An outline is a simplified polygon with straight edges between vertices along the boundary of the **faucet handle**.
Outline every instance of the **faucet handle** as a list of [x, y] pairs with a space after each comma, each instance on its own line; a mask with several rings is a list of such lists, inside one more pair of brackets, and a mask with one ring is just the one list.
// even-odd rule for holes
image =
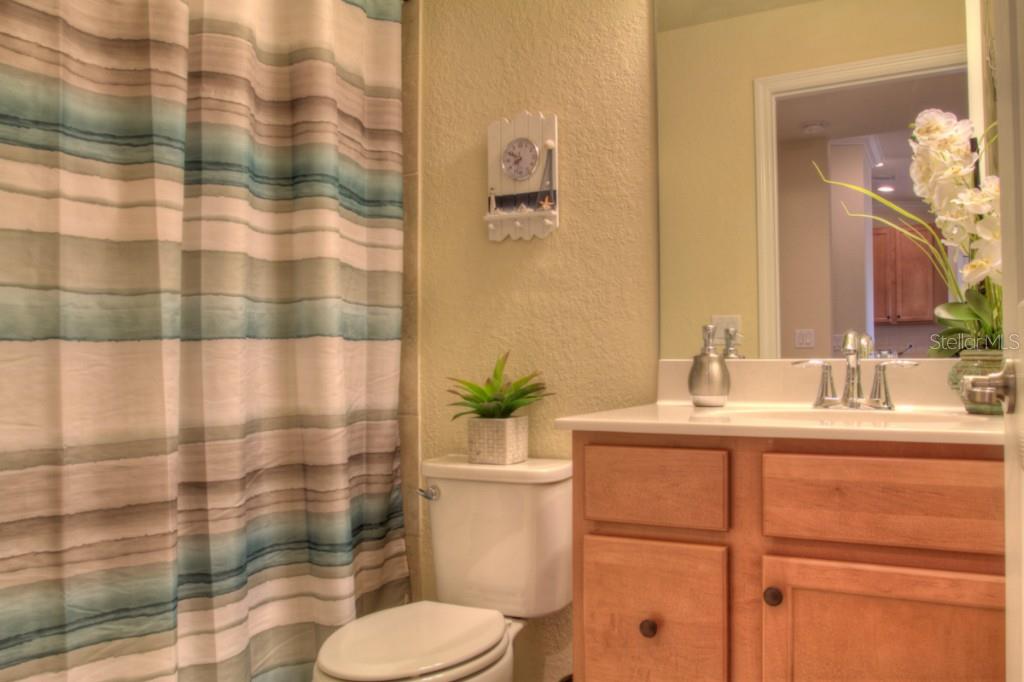
[[834, 404], [837, 400], [837, 396], [834, 384], [831, 365], [828, 361], [820, 359], [809, 359], [807, 360], [799, 360], [792, 363], [794, 366], [806, 368], [811, 367], [821, 367], [821, 374], [817, 394], [813, 407], [818, 408], [827, 407]]
[[866, 333], [863, 333], [858, 336], [857, 345], [858, 354], [860, 358], [870, 358], [874, 350], [874, 341], [870, 335]]
[[870, 397], [867, 403], [870, 407], [891, 410], [894, 408], [888, 383], [886, 369], [891, 366], [896, 367], [914, 367], [918, 365], [916, 361], [900, 359], [883, 360], [876, 365]]
[[848, 329], [843, 333], [841, 345], [841, 349], [844, 355], [856, 355], [859, 350], [859, 344], [860, 336], [856, 330]]

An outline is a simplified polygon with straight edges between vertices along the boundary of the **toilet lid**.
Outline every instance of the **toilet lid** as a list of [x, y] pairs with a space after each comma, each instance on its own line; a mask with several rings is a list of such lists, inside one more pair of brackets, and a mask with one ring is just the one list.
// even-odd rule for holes
[[324, 642], [317, 660], [319, 668], [330, 677], [357, 682], [370, 682], [417, 677], [450, 667], [481, 655], [498, 645], [505, 633], [506, 625], [503, 614], [494, 610], [422, 601], [374, 613], [353, 621], [339, 629]]

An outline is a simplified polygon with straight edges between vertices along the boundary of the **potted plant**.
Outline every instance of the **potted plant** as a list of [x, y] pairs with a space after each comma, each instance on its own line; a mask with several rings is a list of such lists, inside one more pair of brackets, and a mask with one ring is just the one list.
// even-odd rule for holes
[[[950, 372], [949, 385], [958, 392], [961, 377], [998, 371], [1001, 364], [1003, 340], [1000, 189], [998, 176], [990, 175], [979, 181], [979, 159], [987, 140], [977, 143], [970, 120], [958, 120], [955, 114], [928, 108], [917, 115], [909, 143], [912, 150], [911, 176], [915, 194], [926, 203], [933, 217], [931, 221], [913, 214], [867, 188], [826, 178], [815, 163], [819, 175], [827, 183], [856, 191], [887, 207], [899, 216], [899, 223], [880, 216], [846, 211], [850, 216], [868, 218], [899, 232], [926, 255], [947, 286], [951, 300], [936, 307], [934, 315], [942, 330], [933, 337], [929, 355], [936, 357], [960, 357], [959, 361]], [[1001, 407], [965, 402], [966, 411], [974, 413], [1001, 413]]]
[[467, 415], [475, 415], [469, 420], [467, 431], [469, 462], [492, 464], [512, 464], [524, 461], [528, 458], [528, 416], [513, 416], [516, 411], [547, 396], [545, 383], [536, 380], [540, 372], [533, 372], [514, 380], [506, 379], [504, 373], [509, 353], [505, 352], [497, 360], [491, 375], [481, 385], [462, 379], [450, 378], [457, 386], [448, 390], [460, 399], [450, 405], [468, 408], [454, 415], [452, 419]]

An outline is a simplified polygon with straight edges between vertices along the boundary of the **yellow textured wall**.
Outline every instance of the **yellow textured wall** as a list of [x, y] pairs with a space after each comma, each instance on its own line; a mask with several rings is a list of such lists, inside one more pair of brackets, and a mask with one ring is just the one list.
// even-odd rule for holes
[[659, 33], [657, 37], [661, 239], [661, 357], [690, 357], [699, 344], [699, 328], [714, 313], [741, 313], [748, 355], [757, 356], [757, 256], [754, 189], [753, 80], [759, 77], [965, 42], [964, 0], [825, 0]]
[[[483, 379], [501, 350], [511, 349], [510, 371], [541, 370], [555, 395], [530, 408], [532, 456], [570, 457], [570, 435], [553, 429], [555, 417], [652, 401], [655, 396], [657, 349], [657, 247], [652, 17], [649, 0], [426, 0], [420, 9], [421, 94], [418, 313], [420, 454], [424, 459], [464, 450], [466, 422], [451, 420], [447, 377], [453, 375]], [[551, 112], [559, 115], [560, 228], [545, 240], [491, 243], [482, 219], [486, 206], [486, 129], [489, 121], [524, 110]], [[570, 671], [570, 622], [568, 610], [529, 625], [516, 642], [516, 680], [535, 682], [557, 680]], [[429, 539], [422, 506], [406, 496], [411, 542], [419, 543], [417, 583], [421, 595], [431, 597]]]

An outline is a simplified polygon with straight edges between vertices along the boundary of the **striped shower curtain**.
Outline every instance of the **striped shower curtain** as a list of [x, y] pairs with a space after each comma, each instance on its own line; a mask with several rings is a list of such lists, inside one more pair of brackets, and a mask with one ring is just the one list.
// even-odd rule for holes
[[0, 680], [307, 680], [320, 643], [335, 628], [364, 612], [406, 600], [407, 576], [399, 489], [397, 418], [401, 283], [400, 0], [0, 0]]

